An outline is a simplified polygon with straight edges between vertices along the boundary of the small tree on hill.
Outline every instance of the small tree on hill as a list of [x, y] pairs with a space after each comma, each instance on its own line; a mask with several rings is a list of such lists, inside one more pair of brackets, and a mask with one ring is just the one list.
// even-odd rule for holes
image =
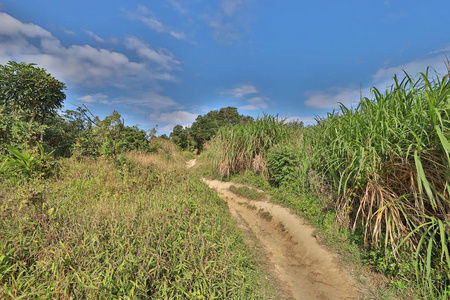
[[[35, 121], [40, 125], [44, 124], [46, 118], [53, 117], [56, 113], [57, 109], [61, 108], [66, 96], [63, 91], [66, 87], [64, 83], [59, 81], [47, 73], [45, 69], [36, 67], [33, 63], [28, 64], [24, 62], [19, 63], [11, 61], [6, 65], [0, 65], [0, 110], [2, 114], [17, 116], [21, 121], [28, 122], [30, 129]], [[41, 133], [39, 138], [43, 139], [43, 134]]]
[[212, 139], [216, 134], [221, 127], [226, 126], [232, 126], [237, 124], [250, 122], [253, 121], [253, 117], [241, 115], [238, 112], [236, 107], [226, 107], [219, 110], [214, 110], [209, 112], [203, 116], [198, 116], [196, 120], [192, 125], [191, 129], [192, 135], [200, 152], [203, 148], [204, 143]]

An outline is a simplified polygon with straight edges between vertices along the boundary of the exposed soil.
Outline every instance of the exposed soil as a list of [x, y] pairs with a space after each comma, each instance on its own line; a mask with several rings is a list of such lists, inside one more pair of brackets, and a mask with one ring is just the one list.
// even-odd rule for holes
[[314, 229], [308, 225], [298, 216], [292, 213], [287, 209], [272, 203], [268, 199], [261, 201], [254, 201], [243, 198], [228, 190], [231, 185], [240, 186], [234, 183], [203, 179], [211, 188], [215, 189], [222, 198], [227, 201], [231, 214], [237, 221], [241, 229], [251, 230], [266, 252], [274, 274], [278, 278], [282, 288], [290, 293], [294, 299], [358, 299], [357, 293], [354, 288], [355, 281], [347, 272], [339, 267], [336, 261], [336, 256], [325, 249], [320, 245], [314, 236]]
[[186, 162], [186, 166], [188, 169], [192, 167], [196, 164], [196, 159], [192, 159]]
[[[340, 268], [336, 260], [336, 255], [331, 253], [321, 246], [315, 237], [314, 229], [298, 216], [292, 213], [288, 209], [270, 202], [268, 196], [263, 200], [251, 200], [238, 196], [229, 190], [230, 185], [241, 186], [241, 184], [203, 179], [211, 188], [216, 190], [219, 196], [227, 202], [232, 216], [236, 219], [241, 230], [252, 232], [267, 255], [270, 265], [269, 269], [278, 280], [283, 290], [288, 293], [295, 299], [309, 300], [320, 299], [358, 299], [358, 294], [355, 288], [355, 281], [346, 270]], [[196, 164], [196, 160], [192, 159], [186, 163], [187, 168], [191, 168]]]

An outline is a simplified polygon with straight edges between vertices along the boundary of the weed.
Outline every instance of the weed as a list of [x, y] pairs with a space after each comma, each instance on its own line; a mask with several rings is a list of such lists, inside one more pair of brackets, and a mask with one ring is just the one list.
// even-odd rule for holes
[[236, 187], [235, 185], [231, 185], [229, 188], [230, 191], [237, 195], [248, 199], [255, 200], [261, 200], [265, 198], [265, 193], [263, 192], [259, 192], [246, 186], [244, 186]]
[[264, 219], [270, 222], [272, 221], [273, 217], [270, 213], [271, 212], [268, 212], [261, 208], [260, 210], [259, 208], [258, 215], [259, 215]]

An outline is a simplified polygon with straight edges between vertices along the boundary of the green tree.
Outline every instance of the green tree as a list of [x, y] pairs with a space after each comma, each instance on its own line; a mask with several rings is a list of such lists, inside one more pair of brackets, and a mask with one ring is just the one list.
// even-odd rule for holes
[[[94, 141], [92, 132], [95, 124], [87, 115], [87, 110], [80, 107], [75, 110], [67, 110], [53, 118], [52, 118], [50, 123], [46, 123], [49, 127], [45, 129], [44, 140], [46, 145], [51, 149], [55, 150], [54, 154], [57, 156], [63, 156], [68, 157], [82, 148], [85, 155], [92, 155], [93, 153], [89, 149], [94, 150], [94, 148], [98, 148], [98, 142]], [[79, 156], [79, 151], [77, 153]]]
[[186, 130], [184, 129], [182, 125], [176, 125], [173, 129], [172, 133], [170, 133], [170, 139], [178, 146], [183, 149], [186, 149], [188, 144], [187, 138], [188, 138]]
[[191, 129], [191, 133], [196, 143], [197, 148], [198, 148], [200, 152], [203, 148], [204, 143], [212, 139], [216, 134], [221, 127], [226, 126], [233, 126], [233, 125], [245, 123], [253, 121], [253, 117], [241, 115], [238, 112], [236, 107], [226, 107], [219, 110], [214, 110], [209, 112], [203, 116], [198, 116], [196, 120], [192, 125]]
[[149, 134], [144, 130], [141, 129], [137, 126], [125, 126], [123, 129], [122, 134], [120, 138], [118, 148], [120, 153], [121, 152], [133, 150], [137, 150], [147, 152], [151, 151], [150, 150], [149, 140], [152, 136], [152, 129]]
[[[66, 96], [63, 91], [66, 87], [65, 84], [52, 77], [45, 69], [39, 68], [34, 64], [20, 63], [11, 61], [4, 65], [0, 65], [0, 110], [3, 117], [0, 121], [0, 126], [2, 129], [2, 142], [14, 143], [14, 133], [15, 128], [24, 127], [20, 122], [26, 122], [29, 126], [27, 134], [24, 130], [23, 135], [27, 135], [28, 141], [34, 133], [40, 135], [40, 140], [43, 140], [43, 126], [46, 119], [55, 117], [57, 109], [61, 108]], [[8, 122], [8, 119], [15, 119], [15, 123]], [[15, 138], [16, 141], [21, 138]]]
[[98, 122], [98, 132], [102, 138], [103, 142], [101, 150], [101, 154], [111, 155], [115, 156], [118, 151], [118, 146], [122, 132], [124, 128], [124, 121], [121, 116], [118, 112], [114, 110], [112, 114], [108, 116], [103, 120]]
[[[61, 108], [66, 96], [63, 91], [66, 87], [65, 84], [52, 77], [45, 69], [36, 67], [36, 64], [23, 62], [19, 63], [11, 61], [4, 65], [0, 65], [0, 110], [2, 114], [18, 117], [21, 121], [28, 122], [30, 129], [35, 121], [42, 126], [47, 118], [56, 116], [57, 109]], [[39, 135], [43, 140], [43, 132]]]

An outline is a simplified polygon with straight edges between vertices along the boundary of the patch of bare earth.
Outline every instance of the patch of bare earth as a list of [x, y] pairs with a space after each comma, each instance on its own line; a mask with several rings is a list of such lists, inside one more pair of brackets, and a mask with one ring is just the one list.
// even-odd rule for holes
[[326, 250], [319, 244], [314, 236], [314, 229], [308, 225], [298, 216], [292, 213], [287, 209], [266, 200], [262, 201], [252, 201], [241, 197], [229, 191], [229, 186], [236, 183], [232, 183], [203, 179], [209, 186], [217, 191], [222, 198], [227, 201], [231, 214], [238, 222], [240, 228], [250, 230], [256, 237], [266, 252], [274, 274], [284, 289], [290, 293], [294, 299], [358, 299], [357, 293], [354, 288], [355, 280], [344, 270], [339, 267], [335, 255]]
[[186, 166], [188, 169], [192, 167], [196, 164], [196, 159], [192, 159], [186, 162]]

